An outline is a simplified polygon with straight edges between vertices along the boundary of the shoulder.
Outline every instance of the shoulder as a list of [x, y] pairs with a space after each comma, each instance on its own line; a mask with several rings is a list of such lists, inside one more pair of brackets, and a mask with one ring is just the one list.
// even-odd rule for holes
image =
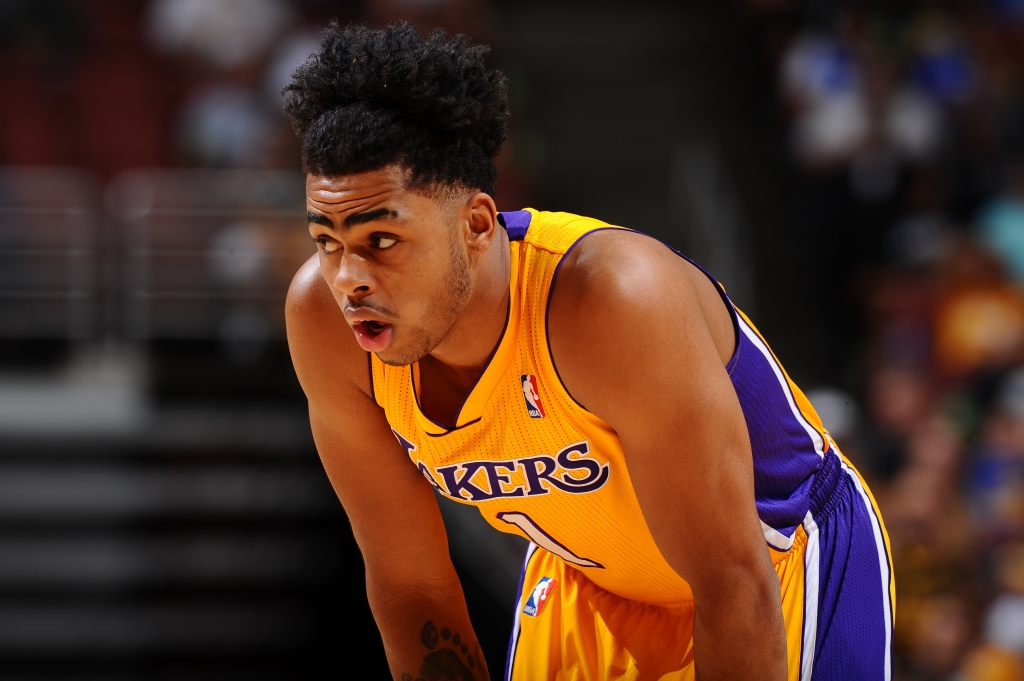
[[704, 319], [701, 307], [702, 288], [707, 287], [721, 306], [713, 284], [693, 266], [659, 241], [640, 233], [624, 230], [601, 230], [589, 234], [566, 254], [552, 287], [549, 317], [549, 326], [556, 330], [562, 321], [585, 322], [585, 328], [607, 332], [625, 325], [639, 325], [658, 321], [662, 328], [668, 318]]
[[667, 370], [682, 357], [712, 357], [722, 366], [727, 362], [735, 343], [732, 321], [716, 287], [702, 272], [657, 240], [639, 233], [623, 230], [603, 230], [587, 236], [567, 255], [552, 286], [548, 319], [549, 341], [552, 357], [568, 391], [584, 405], [601, 401], [595, 395], [605, 391], [601, 384], [621, 384], [625, 374], [636, 375], [646, 365]]
[[308, 399], [314, 401], [330, 388], [333, 381], [357, 387], [364, 393], [371, 394], [367, 353], [359, 347], [350, 328], [344, 319], [339, 306], [321, 274], [317, 255], [313, 255], [294, 275], [286, 297], [285, 314], [289, 347], [296, 372]]
[[[622, 229], [601, 229], [586, 234], [564, 257], [556, 285], [564, 291], [573, 291], [583, 296], [596, 297], [609, 295], [631, 297], [641, 295], [640, 291], [648, 285], [673, 280], [689, 287], [690, 278], [684, 268], [688, 263], [659, 241], [640, 233]], [[647, 289], [648, 294], [657, 293]]]

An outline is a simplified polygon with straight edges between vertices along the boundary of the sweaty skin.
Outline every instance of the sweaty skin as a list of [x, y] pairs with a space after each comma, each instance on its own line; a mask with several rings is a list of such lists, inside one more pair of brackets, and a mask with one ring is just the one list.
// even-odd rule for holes
[[[366, 565], [367, 592], [394, 678], [489, 678], [449, 554], [444, 526], [430, 485], [411, 464], [370, 393], [366, 351], [375, 351], [383, 361], [402, 365], [421, 360], [421, 408], [437, 422], [452, 423], [465, 396], [480, 375], [504, 328], [509, 287], [509, 244], [490, 195], [469, 190], [432, 193], [407, 189], [400, 168], [346, 176], [306, 178], [309, 228], [320, 249], [295, 275], [286, 304], [289, 343], [295, 368], [309, 401], [312, 430], [324, 467], [348, 515]], [[786, 648], [778, 584], [755, 510], [750, 446], [739, 402], [724, 369], [736, 341], [729, 315], [712, 284], [695, 268], [646, 236], [602, 231], [586, 238], [567, 258], [554, 285], [549, 320], [552, 355], [571, 395], [618, 431], [643, 514], [664, 557], [691, 586], [695, 601], [694, 648], [698, 680], [781, 681], [786, 678]]]

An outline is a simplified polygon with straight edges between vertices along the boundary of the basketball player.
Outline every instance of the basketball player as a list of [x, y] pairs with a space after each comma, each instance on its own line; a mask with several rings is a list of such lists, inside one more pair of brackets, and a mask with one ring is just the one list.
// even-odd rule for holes
[[530, 539], [504, 675], [517, 681], [552, 679], [889, 680], [893, 585], [884, 527], [868, 490], [754, 327], [707, 272], [648, 236], [585, 217], [527, 209], [499, 214], [494, 204], [495, 165], [508, 117], [505, 78], [483, 64], [486, 48], [436, 33], [423, 40], [408, 23], [378, 31], [333, 24], [286, 90], [286, 110], [302, 143], [310, 233], [320, 250], [295, 276], [287, 301], [288, 336], [297, 373], [308, 398], [312, 428], [323, 464], [347, 512], [365, 561], [368, 595], [395, 679], [488, 679], [450, 555], [434, 492], [477, 507], [492, 527]]

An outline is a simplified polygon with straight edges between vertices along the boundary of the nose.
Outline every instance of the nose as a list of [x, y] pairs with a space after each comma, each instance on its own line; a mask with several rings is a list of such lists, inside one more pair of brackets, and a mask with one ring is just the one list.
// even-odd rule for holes
[[334, 279], [334, 285], [337, 290], [350, 298], [362, 298], [376, 292], [376, 284], [369, 271], [365, 259], [354, 253], [347, 252], [342, 255], [339, 268]]

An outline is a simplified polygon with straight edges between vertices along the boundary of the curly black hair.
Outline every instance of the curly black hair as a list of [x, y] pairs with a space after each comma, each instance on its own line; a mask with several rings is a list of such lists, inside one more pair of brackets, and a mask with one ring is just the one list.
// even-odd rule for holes
[[500, 71], [486, 68], [484, 59], [488, 46], [472, 44], [466, 35], [447, 36], [439, 29], [422, 38], [411, 23], [399, 22], [377, 30], [358, 25], [341, 26], [334, 20], [323, 32], [319, 49], [294, 73], [291, 83], [282, 91], [286, 98], [285, 110], [302, 145], [302, 167], [307, 174], [333, 176], [370, 171], [397, 164], [408, 172], [407, 183], [411, 188], [456, 187], [479, 190], [493, 195], [498, 172], [493, 161], [506, 138], [508, 114], [507, 80]]

